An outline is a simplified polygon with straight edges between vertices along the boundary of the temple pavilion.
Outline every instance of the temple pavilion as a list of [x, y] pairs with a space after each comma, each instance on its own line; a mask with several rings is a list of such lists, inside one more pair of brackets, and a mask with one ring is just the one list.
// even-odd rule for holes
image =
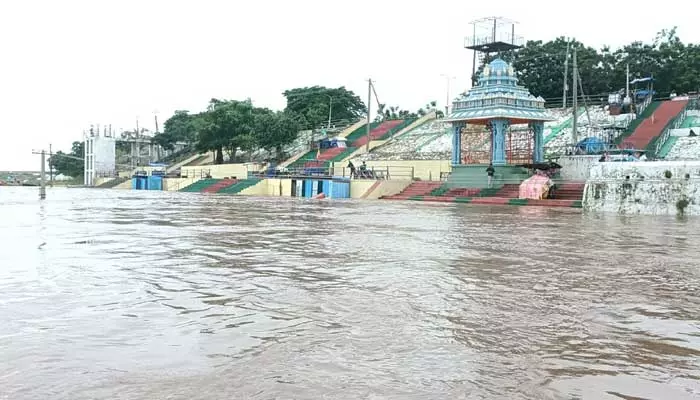
[[510, 162], [508, 155], [517, 151], [510, 136], [506, 139], [512, 126], [521, 125], [527, 131], [525, 144], [519, 143], [520, 150], [526, 150], [532, 163], [544, 162], [544, 122], [553, 120], [544, 107], [545, 102], [543, 98], [533, 96], [526, 87], [519, 86], [514, 68], [503, 60], [498, 58], [484, 67], [476, 86], [453, 101], [452, 111], [445, 120], [451, 122], [454, 130], [452, 157], [453, 168], [462, 165], [462, 139], [466, 125], [483, 125], [489, 128], [491, 147], [490, 161], [495, 166], [506, 166]]

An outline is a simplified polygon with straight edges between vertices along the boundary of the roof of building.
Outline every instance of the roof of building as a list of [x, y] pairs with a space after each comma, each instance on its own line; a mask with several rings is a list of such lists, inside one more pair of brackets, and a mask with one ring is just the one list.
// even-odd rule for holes
[[514, 68], [503, 60], [498, 57], [485, 67], [479, 78], [477, 85], [453, 101], [453, 110], [444, 121], [455, 122], [463, 121], [472, 124], [485, 124], [492, 119], [508, 119], [512, 125], [534, 121], [549, 121], [554, 119], [544, 108], [545, 100], [541, 97], [535, 97], [524, 87], [517, 84], [518, 80]]

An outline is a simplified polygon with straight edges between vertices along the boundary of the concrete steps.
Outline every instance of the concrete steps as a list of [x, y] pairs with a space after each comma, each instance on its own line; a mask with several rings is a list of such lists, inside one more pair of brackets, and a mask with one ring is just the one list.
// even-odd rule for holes
[[413, 183], [404, 189], [403, 191], [396, 195], [385, 197], [383, 199], [396, 200], [404, 200], [408, 199], [412, 197], [420, 196], [424, 196], [430, 194], [434, 190], [438, 189], [442, 186], [442, 182], [423, 181], [419, 181]]
[[670, 100], [662, 102], [650, 116], [642, 121], [636, 128], [629, 137], [623, 140], [622, 144], [622, 148], [645, 149], [651, 141], [662, 133], [667, 124], [681, 112], [687, 103], [687, 101], [674, 101]]
[[407, 122], [403, 120], [391, 120], [383, 122], [376, 127], [370, 131], [369, 138], [365, 135], [366, 136], [361, 136], [352, 142], [351, 146], [357, 148], [365, 145], [368, 141], [372, 140], [376, 140], [381, 138], [388, 133], [393, 129]]
[[235, 184], [239, 181], [236, 179], [222, 179], [217, 182], [211, 185], [206, 187], [201, 190], [202, 193], [216, 193], [220, 191], [222, 189]]

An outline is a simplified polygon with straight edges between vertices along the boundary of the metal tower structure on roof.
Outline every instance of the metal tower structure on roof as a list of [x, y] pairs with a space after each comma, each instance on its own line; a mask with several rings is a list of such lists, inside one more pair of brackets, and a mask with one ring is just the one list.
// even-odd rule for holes
[[484, 62], [489, 54], [495, 53], [500, 54], [506, 51], [511, 51], [520, 48], [524, 45], [524, 37], [516, 34], [515, 26], [519, 23], [502, 17], [486, 17], [469, 22], [472, 26], [472, 35], [465, 38], [465, 48], [473, 50], [472, 86], [476, 83], [477, 57], [479, 60], [479, 66]]

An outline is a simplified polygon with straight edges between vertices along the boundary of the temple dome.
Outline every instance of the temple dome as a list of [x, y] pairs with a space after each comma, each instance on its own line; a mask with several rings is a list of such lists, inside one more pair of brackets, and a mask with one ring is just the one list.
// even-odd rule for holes
[[515, 77], [515, 73], [514, 68], [502, 59], [500, 58], [496, 58], [487, 65], [484, 69], [481, 78], [495, 77]]

